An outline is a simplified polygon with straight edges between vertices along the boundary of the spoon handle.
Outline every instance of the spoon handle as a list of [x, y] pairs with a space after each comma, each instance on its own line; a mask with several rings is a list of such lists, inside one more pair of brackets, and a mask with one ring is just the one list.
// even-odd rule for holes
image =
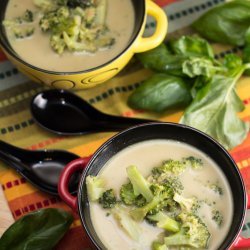
[[135, 118], [121, 117], [117, 116], [107, 115], [104, 119], [97, 122], [97, 125], [101, 127], [106, 131], [119, 131], [137, 125], [145, 123], [155, 122], [156, 121], [145, 119]]
[[7, 164], [9, 166], [15, 169], [18, 173], [22, 172], [24, 168], [22, 163], [17, 161], [17, 159], [1, 151], [0, 152], [0, 160], [1, 160]]
[[26, 156], [25, 155], [26, 151], [20, 148], [18, 148], [7, 143], [1, 140], [0, 141], [0, 159], [9, 165], [10, 165], [18, 171], [24, 170], [22, 169], [25, 168], [24, 164], [23, 164], [21, 159]]
[[24, 156], [25, 153], [26, 155], [26, 150], [16, 147], [12, 145], [1, 140], [0, 141], [0, 152], [14, 156], [16, 157], [14, 158], [23, 158]]

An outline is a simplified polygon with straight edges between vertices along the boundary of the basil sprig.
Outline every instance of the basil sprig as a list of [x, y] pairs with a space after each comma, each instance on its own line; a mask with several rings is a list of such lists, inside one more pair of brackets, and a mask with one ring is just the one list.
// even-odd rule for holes
[[206, 85], [198, 91], [192, 103], [185, 111], [180, 121], [180, 122], [198, 129], [210, 135], [219, 142], [224, 145], [225, 148], [230, 149], [240, 144], [247, 136], [249, 129], [249, 123], [246, 123], [237, 116], [237, 112], [240, 112], [244, 110], [244, 105], [236, 93], [235, 88], [238, 80], [246, 69], [250, 69], [250, 65], [242, 65], [230, 70], [231, 74], [225, 75], [214, 75]]
[[[166, 44], [162, 44], [158, 47], [150, 51], [138, 55], [138, 58], [145, 67], [155, 71], [155, 74], [140, 85], [128, 99], [128, 105], [133, 108], [159, 112], [167, 111], [182, 107], [187, 107], [180, 121], [182, 123], [196, 128], [205, 132], [223, 144], [225, 148], [230, 149], [240, 144], [246, 137], [249, 130], [249, 124], [238, 118], [237, 113], [244, 109], [244, 105], [236, 93], [235, 88], [238, 80], [244, 72], [250, 68], [250, 64], [247, 63], [243, 64], [242, 59], [233, 53], [226, 56], [223, 62], [216, 61], [211, 45], [205, 40], [196, 36], [183, 36], [178, 39], [172, 40]], [[250, 61], [250, 50], [244, 56], [244, 61]]]

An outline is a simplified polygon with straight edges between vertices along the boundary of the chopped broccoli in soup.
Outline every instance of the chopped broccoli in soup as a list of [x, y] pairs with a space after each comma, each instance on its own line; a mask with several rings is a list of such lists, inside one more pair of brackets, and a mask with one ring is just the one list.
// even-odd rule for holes
[[[99, 203], [92, 203], [92, 204], [109, 210], [110, 215], [108, 218], [114, 220], [120, 228], [124, 235], [125, 235], [138, 245], [127, 249], [137, 249], [136, 246], [142, 249], [162, 250], [201, 249], [214, 249], [210, 245], [215, 243], [210, 243], [215, 235], [212, 226], [218, 230], [224, 226], [224, 219], [223, 214], [218, 207], [219, 200], [224, 198], [225, 193], [222, 186], [213, 183], [209, 185], [201, 185], [203, 177], [199, 179], [204, 171], [209, 171], [207, 166], [202, 159], [191, 155], [179, 158], [181, 159], [171, 158], [163, 159], [162, 163], [156, 166], [152, 166], [147, 175], [142, 173], [143, 165], [140, 169], [135, 165], [130, 165], [126, 167], [124, 172], [127, 176], [126, 181], [117, 186], [115, 192], [111, 183], [101, 173], [100, 176], [107, 184], [107, 189], [103, 190]], [[212, 195], [210, 198], [193, 194], [186, 195], [187, 183], [184, 178], [189, 178], [189, 184], [194, 175], [194, 180], [200, 188]], [[154, 230], [155, 235], [150, 244], [146, 246], [142, 242], [146, 240], [142, 233], [146, 231]], [[112, 247], [108, 249], [116, 249]]]

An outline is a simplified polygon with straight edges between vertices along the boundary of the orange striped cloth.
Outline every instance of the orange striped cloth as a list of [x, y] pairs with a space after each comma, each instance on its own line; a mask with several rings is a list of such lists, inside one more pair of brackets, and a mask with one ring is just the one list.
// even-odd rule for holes
[[[100, 133], [75, 137], [71, 136], [65, 137], [58, 136], [43, 130], [35, 124], [29, 110], [29, 103], [33, 95], [47, 87], [45, 87], [29, 81], [18, 72], [13, 65], [8, 62], [2, 52], [0, 54], [0, 139], [13, 144], [17, 146], [33, 150], [47, 148], [65, 149], [75, 153], [82, 157], [92, 155], [99, 146], [115, 133]], [[75, 250], [90, 249], [89, 241], [81, 225], [78, 215], [58, 198], [47, 195], [41, 192], [26, 182], [26, 180], [2, 163], [0, 163], [0, 179], [7, 201], [15, 219], [17, 219], [30, 212], [41, 208], [54, 207], [60, 207], [72, 212], [74, 215], [75, 219], [69, 231], [58, 245], [56, 249], [61, 250]], [[147, 70], [139, 68], [136, 62], [132, 61], [118, 76], [106, 83], [93, 89], [75, 92], [80, 96], [86, 100], [98, 109], [110, 114], [119, 115], [130, 117], [138, 117], [154, 119], [164, 121], [178, 122], [182, 113], [181, 111], [170, 115], [162, 115], [132, 110], [126, 105], [126, 101], [129, 95], [141, 81], [147, 78], [152, 73]], [[194, 16], [194, 11], [201, 11], [216, 4], [221, 1], [212, 1], [196, 0], [192, 1], [158, 0], [158, 3], [167, 11], [170, 18], [170, 27], [174, 30], [173, 26], [182, 22], [181, 17], [188, 18], [188, 11]], [[238, 165], [244, 178], [247, 188], [250, 192], [250, 134], [243, 144], [231, 151], [231, 153]], [[245, 104], [246, 109], [239, 114], [242, 119], [250, 121], [250, 78], [243, 78], [238, 85], [238, 92]], [[232, 49], [225, 47], [215, 46], [216, 51], [222, 55], [226, 51]], [[185, 11], [185, 3], [188, 4]], [[247, 225], [243, 228], [247, 229]]]

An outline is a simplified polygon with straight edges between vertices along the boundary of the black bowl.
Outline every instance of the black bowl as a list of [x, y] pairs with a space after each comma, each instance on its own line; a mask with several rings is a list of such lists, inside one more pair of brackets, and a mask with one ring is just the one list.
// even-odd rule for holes
[[[78, 202], [78, 209], [83, 226], [97, 249], [105, 249], [105, 248], [95, 231], [91, 219], [85, 181], [88, 175], [97, 175], [108, 160], [122, 150], [133, 144], [147, 140], [158, 139], [165, 139], [179, 141], [190, 145], [200, 150], [213, 160], [221, 169], [229, 183], [233, 197], [233, 203], [234, 207], [232, 224], [226, 238], [223, 241], [218, 249], [227, 249], [234, 244], [241, 231], [244, 221], [246, 210], [246, 190], [241, 175], [235, 162], [226, 150], [217, 142], [202, 132], [190, 127], [183, 125], [171, 123], [151, 123], [147, 124], [144, 124], [130, 128], [114, 136], [101, 146], [95, 153], [90, 160], [82, 176], [78, 191], [77, 204]], [[62, 197], [65, 200], [64, 194]]]

